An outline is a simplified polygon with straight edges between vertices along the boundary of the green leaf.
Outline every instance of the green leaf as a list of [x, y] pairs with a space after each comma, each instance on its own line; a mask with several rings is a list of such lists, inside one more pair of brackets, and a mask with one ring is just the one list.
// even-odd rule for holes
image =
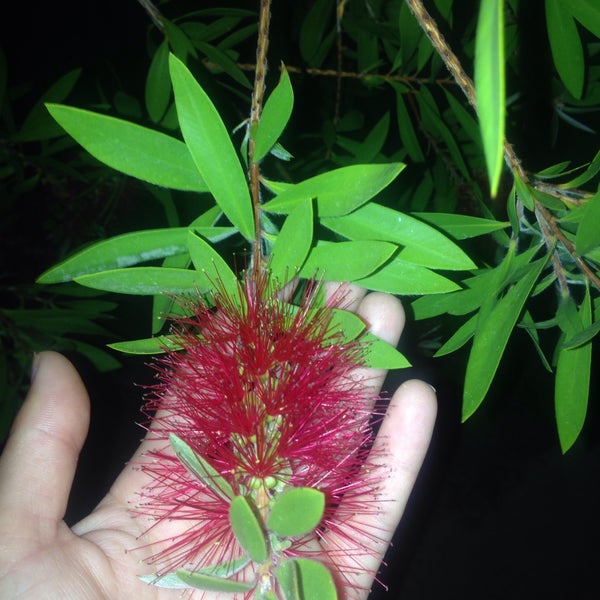
[[506, 295], [494, 304], [494, 300], [490, 298], [491, 310], [481, 310], [479, 316], [466, 371], [463, 397], [462, 416], [463, 422], [473, 414], [482, 402], [490, 386], [499, 364], [509, 338], [524, 305], [532, 289], [540, 275], [547, 261], [547, 256], [531, 264], [525, 275], [510, 288]]
[[299, 37], [299, 48], [302, 59], [312, 67], [319, 67], [326, 54], [326, 52], [333, 40], [333, 36], [326, 36], [326, 32], [330, 22], [330, 18], [335, 9], [334, 0], [316, 0], [307, 12], [301, 27]]
[[563, 342], [562, 347], [564, 349], [569, 349], [578, 347], [588, 342], [596, 336], [600, 331], [600, 320], [597, 320], [589, 326], [571, 336]]
[[326, 281], [354, 281], [369, 275], [391, 257], [396, 250], [396, 246], [387, 242], [369, 241], [350, 241], [346, 242], [323, 242], [312, 249], [299, 273], [300, 277], [313, 278], [322, 278]]
[[306, 487], [291, 487], [274, 499], [267, 522], [267, 528], [280, 536], [286, 537], [301, 536], [315, 529], [322, 519], [325, 506], [325, 495], [317, 489]]
[[275, 244], [272, 248], [268, 266], [272, 278], [282, 286], [294, 277], [303, 264], [310, 250], [313, 238], [313, 218], [312, 201], [307, 200], [288, 215], [276, 239]]
[[175, 434], [170, 434], [169, 439], [171, 447], [178, 458], [191, 474], [199, 480], [208, 488], [225, 501], [229, 502], [236, 498], [234, 491], [228, 481], [201, 456], [194, 451], [189, 445]]
[[540, 359], [544, 367], [551, 374], [553, 370], [546, 357], [541, 347], [539, 338], [538, 329], [541, 325], [539, 323], [535, 323], [530, 313], [526, 310], [520, 323], [519, 326], [525, 329], [532, 341]]
[[184, 138], [197, 168], [213, 196], [227, 217], [246, 239], [250, 240], [254, 239], [253, 210], [245, 174], [224, 124], [210, 99], [194, 78], [185, 65], [173, 55], [169, 55], [169, 63], [179, 121]]
[[403, 163], [391, 163], [387, 164], [353, 165], [329, 171], [290, 186], [270, 201], [261, 206], [265, 211], [274, 213], [287, 214], [306, 200], [316, 198], [317, 210], [319, 218], [344, 215], [364, 204], [392, 182], [405, 166]]
[[352, 240], [375, 240], [386, 241], [405, 246], [399, 255], [402, 260], [430, 268], [453, 270], [472, 269], [475, 265], [462, 249], [433, 227], [399, 211], [372, 202], [342, 217], [324, 218], [321, 221], [324, 226]]
[[[555, 383], [555, 413], [561, 449], [563, 453], [567, 452], [579, 436], [585, 421], [587, 410], [591, 370], [592, 350], [591, 341], [573, 348], [562, 348], [558, 355]], [[588, 289], [577, 316], [577, 323], [572, 323], [567, 333], [572, 336], [590, 327], [592, 323], [592, 316], [590, 295]]]
[[505, 60], [504, 37], [504, 0], [481, 0], [476, 35], [474, 78], [477, 102], [477, 108], [490, 186], [491, 196], [496, 196], [502, 170], [503, 160], [505, 117]]
[[196, 58], [198, 58], [195, 48], [190, 39], [180, 27], [163, 16], [161, 20], [164, 27], [166, 36], [172, 49], [174, 54], [182, 60], [185, 60], [189, 54]]
[[519, 200], [523, 203], [525, 207], [531, 211], [535, 209], [534, 203], [534, 199], [531, 191], [527, 184], [516, 174], [514, 176], [514, 184], [517, 196]]
[[173, 351], [182, 349], [175, 341], [175, 338], [166, 335], [148, 338], [107, 344], [111, 349], [128, 354], [147, 355], [161, 354], [168, 350]]
[[455, 95], [446, 88], [444, 88], [444, 92], [450, 107], [460, 126], [470, 139], [472, 141], [477, 145], [478, 149], [481, 149], [481, 134], [479, 125], [477, 121], [473, 116], [472, 112], [466, 108], [464, 102], [460, 102], [455, 96]]
[[365, 342], [365, 348], [363, 357], [364, 365], [369, 368], [390, 370], [410, 367], [411, 365], [407, 359], [395, 348], [390, 344], [370, 332], [366, 332], [361, 338], [361, 342]]
[[456, 239], [467, 239], [494, 232], [508, 227], [511, 223], [504, 221], [499, 221], [465, 215], [449, 213], [433, 213], [415, 212], [411, 214], [421, 220], [431, 224], [439, 228]]
[[397, 84], [392, 84], [396, 92], [396, 111], [398, 123], [399, 135], [404, 147], [413, 161], [417, 163], [426, 161], [422, 150], [411, 119], [405, 104], [403, 94], [408, 91], [405, 87]]
[[578, 188], [582, 186], [592, 179], [600, 170], [600, 151], [598, 151], [593, 160], [587, 167], [584, 172], [575, 177], [575, 178], [561, 184], [561, 187], [568, 189]]
[[165, 39], [157, 48], [153, 56], [145, 83], [145, 105], [151, 120], [156, 123], [160, 122], [167, 109], [171, 95], [171, 85], [169, 75], [168, 64], [169, 48], [168, 41]]
[[293, 91], [288, 73], [282, 63], [281, 75], [279, 82], [266, 101], [257, 130], [254, 134], [254, 152], [253, 159], [255, 163], [259, 162], [271, 149], [278, 140], [288, 122], [292, 112], [294, 100]]
[[365, 330], [366, 326], [365, 322], [360, 317], [353, 313], [346, 310], [333, 308], [330, 312], [330, 320], [328, 329], [328, 333], [334, 335], [339, 332], [346, 343], [355, 339]]
[[67, 73], [54, 82], [50, 87], [35, 104], [25, 119], [21, 128], [12, 140], [22, 142], [48, 140], [63, 134], [62, 129], [50, 118], [46, 107], [46, 103], [58, 103], [64, 101], [73, 89], [81, 74], [82, 69], [78, 68]]
[[94, 157], [108, 166], [128, 175], [160, 186], [189, 191], [204, 192], [208, 189], [194, 165], [188, 149], [183, 142], [164, 134], [121, 119], [77, 108], [54, 104], [47, 104], [47, 109], [66, 132]]
[[596, 248], [600, 245], [600, 193], [596, 193], [586, 204], [581, 216], [581, 220], [578, 226], [575, 241], [576, 250], [579, 255], [584, 255]]
[[600, 6], [596, 0], [578, 0], [569, 2], [569, 8], [573, 16], [586, 28], [598, 38], [600, 38]]
[[188, 250], [193, 263], [196, 269], [201, 275], [200, 281], [202, 289], [213, 289], [220, 283], [234, 297], [237, 290], [238, 281], [236, 276], [225, 261], [214, 248], [203, 239], [190, 230], [187, 237]]
[[585, 79], [585, 63], [583, 49], [575, 21], [571, 12], [571, 0], [546, 0], [545, 3], [547, 27], [554, 64], [562, 81], [569, 92], [576, 98], [581, 98]]
[[208, 291], [209, 287], [202, 287], [201, 283], [206, 283], [206, 278], [200, 273], [194, 270], [186, 269], [159, 267], [132, 267], [121, 269], [113, 269], [79, 276], [74, 278], [76, 282], [84, 286], [106, 291], [137, 295], [172, 294], [204, 292]]
[[249, 81], [247, 76], [237, 64], [227, 53], [220, 48], [211, 45], [205, 42], [199, 41], [195, 43], [200, 51], [204, 53], [210, 60], [218, 65], [235, 81], [250, 91], [252, 89], [252, 85]]
[[[189, 575], [206, 575], [218, 578], [229, 578], [240, 571], [250, 563], [249, 557], [243, 556], [236, 559], [229, 560], [222, 563], [201, 568], [193, 572], [181, 570], [177, 572], [168, 573], [164, 575], [152, 574], [140, 576], [138, 578], [146, 583], [151, 584], [157, 587], [175, 589], [181, 589], [190, 587], [191, 586], [178, 576], [178, 573], [185, 573]], [[194, 585], [191, 587], [198, 587]]]
[[229, 513], [230, 522], [234, 533], [240, 545], [256, 563], [262, 564], [266, 561], [268, 553], [267, 543], [261, 522], [260, 521], [249, 501], [245, 496], [236, 496], [232, 501], [230, 506]]
[[472, 179], [472, 178], [463, 156], [463, 152], [454, 134], [446, 124], [438, 108], [435, 97], [428, 91], [427, 87], [421, 87], [419, 93], [416, 97], [421, 113], [424, 129], [429, 129], [431, 133], [435, 133], [442, 139], [446, 146], [451, 158], [454, 162], [456, 167], [467, 181]]
[[356, 283], [369, 289], [401, 295], [444, 294], [460, 289], [456, 283], [422, 266], [401, 260], [396, 258], [370, 275], [357, 280]]
[[298, 567], [295, 560], [291, 559], [287, 559], [275, 570], [275, 575], [283, 594], [283, 600], [303, 600], [303, 598], [300, 586], [300, 575]]
[[187, 585], [185, 586], [207, 591], [240, 592], [245, 592], [255, 587], [255, 583], [246, 583], [229, 579], [203, 574], [199, 572], [194, 572], [183, 570], [178, 570], [175, 575]]
[[441, 357], [456, 351], [465, 345], [473, 336], [476, 329], [477, 319], [477, 315], [473, 315], [464, 323], [456, 331], [435, 353], [433, 357]]
[[[121, 235], [98, 242], [82, 250], [46, 271], [37, 279], [37, 283], [48, 284], [69, 281], [80, 275], [113, 269], [119, 269], [143, 262], [174, 255], [187, 253], [188, 228], [165, 228], [161, 229], [138, 231]], [[208, 227], [195, 229], [209, 239], [219, 239], [224, 235], [233, 232], [232, 228]]]
[[[326, 566], [321, 563], [311, 559], [303, 558], [291, 558], [283, 561], [276, 571], [276, 576], [279, 581], [283, 581], [286, 585], [291, 582], [293, 586], [295, 578], [299, 581], [298, 586], [301, 600], [337, 600], [338, 596], [332, 576]], [[287, 597], [286, 595], [285, 600], [295, 600], [294, 595]], [[293, 574], [292, 570], [297, 570], [297, 574]]]

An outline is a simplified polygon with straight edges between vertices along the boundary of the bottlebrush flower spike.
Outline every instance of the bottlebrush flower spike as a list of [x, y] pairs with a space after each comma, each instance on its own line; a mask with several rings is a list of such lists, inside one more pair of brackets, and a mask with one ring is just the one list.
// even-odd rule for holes
[[[209, 300], [198, 298], [185, 302], [190, 315], [176, 320], [173, 327], [181, 351], [169, 351], [155, 364], [158, 380], [144, 409], [150, 417], [150, 438], [155, 449], [148, 451], [140, 466], [151, 482], [144, 488], [137, 512], [152, 517], [164, 540], [147, 561], [155, 566], [156, 574], [142, 579], [159, 585], [186, 587], [193, 572], [247, 588], [242, 597], [249, 598], [257, 590], [267, 598], [288, 597], [283, 589], [290, 577], [303, 576], [303, 569], [315, 559], [327, 562], [343, 597], [353, 597], [352, 576], [365, 570], [363, 565], [373, 552], [365, 541], [379, 538], [376, 528], [363, 525], [376, 510], [376, 492], [379, 484], [369, 452], [372, 441], [372, 415], [379, 402], [368, 386], [353, 377], [353, 370], [363, 362], [364, 344], [359, 337], [349, 342], [331, 324], [333, 309], [340, 307], [343, 297], [317, 308], [317, 285], [309, 285], [299, 308], [282, 301], [266, 275], [250, 275], [239, 285], [237, 297], [220, 288]], [[250, 521], [255, 514], [259, 534], [249, 542], [235, 530], [237, 506], [250, 506]], [[317, 496], [324, 498], [306, 531], [294, 521], [311, 512], [307, 502]], [[301, 510], [289, 519], [292, 525], [278, 525], [284, 510], [293, 510], [299, 501]], [[285, 495], [292, 489], [318, 490], [320, 494], [308, 494]], [[203, 580], [197, 587], [214, 590]], [[291, 575], [290, 559], [299, 571]]]

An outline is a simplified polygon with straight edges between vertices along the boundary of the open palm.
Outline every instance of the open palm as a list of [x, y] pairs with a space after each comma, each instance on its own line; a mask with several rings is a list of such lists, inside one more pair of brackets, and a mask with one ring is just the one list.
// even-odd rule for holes
[[[148, 474], [127, 465], [107, 495], [90, 515], [70, 529], [63, 520], [79, 453], [87, 433], [89, 418], [89, 400], [83, 384], [73, 366], [58, 353], [44, 352], [37, 356], [31, 388], [14, 425], [0, 462], [0, 597], [15, 599], [98, 600], [179, 598], [182, 591], [160, 588], [143, 583], [137, 576], [153, 570], [142, 561], [153, 552], [151, 548], [138, 549], [166, 537], [164, 529], [141, 536], [150, 524], [144, 518], [132, 516], [131, 509], [138, 502], [140, 489], [147, 483]], [[365, 574], [351, 581], [352, 597], [366, 598], [375, 572], [399, 521], [428, 447], [436, 411], [435, 394], [427, 384], [413, 379], [401, 385], [392, 398], [373, 450], [383, 456], [386, 467], [380, 490], [380, 513], [371, 517], [383, 533], [380, 541], [372, 541], [373, 564], [365, 564]], [[398, 301], [390, 295], [375, 293], [365, 296], [354, 289], [356, 310], [369, 324], [372, 332], [393, 344], [397, 343], [404, 324], [404, 314]], [[365, 385], [381, 387], [385, 371], [364, 372]], [[134, 460], [148, 449], [150, 442], [142, 441]], [[335, 544], [344, 544], [343, 540], [325, 540]], [[207, 600], [218, 596], [204, 593]]]

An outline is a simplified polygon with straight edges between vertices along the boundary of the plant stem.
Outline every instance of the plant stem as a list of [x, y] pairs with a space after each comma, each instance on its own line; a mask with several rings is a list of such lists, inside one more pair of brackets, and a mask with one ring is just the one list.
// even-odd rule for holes
[[265, 80], [267, 69], [267, 55], [269, 40], [270, 10], [271, 0], [260, 0], [259, 18], [256, 65], [249, 125], [248, 157], [249, 167], [249, 181], [254, 213], [255, 237], [253, 250], [252, 265], [254, 273], [258, 275], [263, 267], [262, 238], [260, 211], [261, 198], [260, 189], [260, 170], [259, 163], [254, 161], [254, 134], [259, 124], [261, 115], [265, 88]]
[[146, 11], [155, 25], [161, 33], [165, 34], [165, 29], [163, 21], [163, 16], [157, 7], [149, 0], [137, 0], [143, 7]]

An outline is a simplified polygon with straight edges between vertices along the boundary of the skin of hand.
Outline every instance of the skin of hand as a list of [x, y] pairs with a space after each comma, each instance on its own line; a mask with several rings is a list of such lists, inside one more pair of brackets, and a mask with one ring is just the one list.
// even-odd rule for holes
[[[136, 504], [139, 491], [146, 482], [144, 473], [127, 465], [108, 493], [91, 514], [70, 529], [63, 520], [78, 458], [88, 430], [90, 410], [87, 392], [76, 370], [66, 358], [56, 352], [41, 352], [34, 361], [30, 390], [15, 421], [0, 460], [0, 598], [50, 600], [176, 599], [181, 597], [181, 590], [164, 589], [141, 582], [136, 576], [153, 571], [143, 563], [144, 554], [133, 549], [140, 546], [139, 537], [148, 526], [148, 521], [131, 515], [130, 508]], [[436, 399], [434, 389], [420, 380], [411, 380], [402, 384], [393, 395], [373, 449], [383, 458], [380, 514], [372, 516], [384, 537], [379, 543], [370, 541], [376, 554], [366, 568], [375, 573], [401, 517], [429, 445], [436, 415]], [[395, 345], [403, 329], [405, 318], [401, 304], [395, 297], [377, 292], [365, 295], [363, 290], [349, 285], [349, 308], [365, 319], [373, 333]], [[378, 391], [387, 372], [366, 370], [356, 373]], [[352, 583], [368, 590], [372, 583], [372, 575], [366, 574]], [[144, 440], [132, 459], [137, 461], [149, 445]], [[206, 592], [205, 600], [217, 597]], [[367, 590], [359, 600], [367, 599]], [[344, 540], [331, 540], [342, 545]]]

